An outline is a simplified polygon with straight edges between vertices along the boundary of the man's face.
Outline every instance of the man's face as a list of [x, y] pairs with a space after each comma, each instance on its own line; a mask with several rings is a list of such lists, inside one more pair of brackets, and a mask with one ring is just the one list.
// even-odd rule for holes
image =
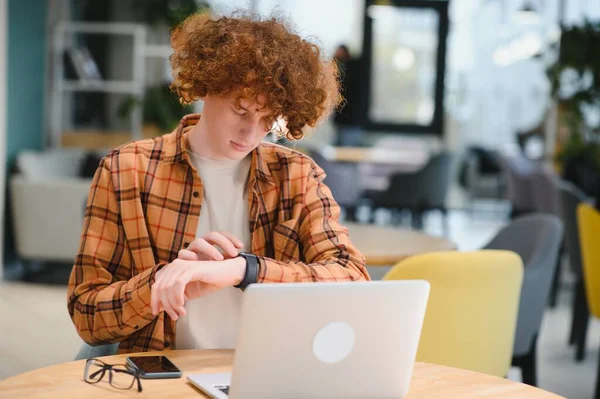
[[[228, 95], [207, 95], [204, 99], [204, 106], [200, 123], [205, 125], [205, 136], [204, 144], [210, 147], [211, 158], [218, 160], [238, 160], [243, 158], [256, 148], [273, 126], [267, 123], [267, 117], [270, 113], [268, 109], [262, 109], [262, 104], [253, 102], [247, 99], [241, 98], [239, 109], [235, 104], [236, 94]], [[259, 102], [264, 102], [264, 96], [259, 96]]]

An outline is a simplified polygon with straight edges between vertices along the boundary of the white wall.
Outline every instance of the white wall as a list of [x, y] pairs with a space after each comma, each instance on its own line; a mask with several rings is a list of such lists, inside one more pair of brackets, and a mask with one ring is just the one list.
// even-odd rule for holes
[[[525, 24], [516, 18], [516, 13], [525, 3], [521, 0], [453, 0], [450, 4], [450, 35], [448, 41], [447, 95], [449, 119], [453, 120], [453, 127], [458, 130], [454, 135], [456, 148], [475, 143], [496, 147], [515, 142], [515, 131], [531, 129], [541, 123], [549, 106], [549, 84], [545, 73], [546, 65], [542, 59], [526, 59], [504, 66], [496, 64], [493, 57], [496, 50], [527, 34], [539, 35], [542, 41], [543, 49], [547, 47], [558, 21], [559, 8], [561, 0], [537, 0], [532, 2], [540, 16], [539, 23]], [[580, 24], [584, 18], [600, 19], [600, 1], [566, 0], [565, 20], [566, 24]]]
[[[3, 193], [0, 196], [0, 226], [4, 225], [5, 189], [6, 161], [6, 139], [7, 117], [7, 54], [8, 50], [7, 46], [8, 36], [8, 0], [0, 0], [0, 193]], [[0, 282], [2, 278], [4, 266], [3, 263], [3, 250], [4, 244], [3, 229], [0, 229]]]
[[[532, 59], [519, 61], [507, 66], [498, 66], [492, 56], [497, 49], [526, 34], [531, 33], [539, 35], [546, 46], [552, 31], [558, 21], [558, 12], [562, 0], [532, 0], [540, 16], [538, 24], [524, 24], [515, 18], [517, 11], [526, 3], [522, 0], [451, 0], [450, 5], [450, 30], [448, 40], [446, 87], [446, 122], [445, 143], [450, 148], [459, 150], [469, 144], [477, 144], [495, 147], [514, 144], [516, 131], [529, 129], [541, 123], [549, 106], [549, 86], [545, 73], [545, 65], [541, 60]], [[268, 15], [274, 10], [288, 15], [303, 34], [317, 36], [328, 54], [341, 42], [347, 42], [353, 50], [361, 49], [363, 0], [212, 0], [211, 5], [218, 11], [227, 13], [237, 8], [249, 8], [252, 4], [260, 15]], [[600, 0], [566, 0], [565, 20], [566, 24], [580, 24], [585, 16], [592, 19], [600, 19]], [[324, 123], [308, 141], [325, 142], [332, 140], [333, 131], [329, 123]]]
[[346, 43], [353, 52], [360, 52], [362, 47], [363, 17], [364, 0], [240, 0], [211, 0], [210, 5], [218, 13], [227, 15], [236, 10], [244, 9], [249, 10], [254, 6], [254, 11], [263, 16], [277, 15], [281, 14], [290, 20], [303, 37], [312, 37], [316, 38], [328, 55], [332, 55], [336, 47], [342, 43]]
[[[225, 0], [211, 0], [210, 5], [216, 12], [226, 15], [238, 9], [245, 9], [249, 10], [254, 6], [254, 11], [262, 16], [279, 15], [289, 18], [302, 37], [315, 38], [327, 56], [332, 56], [337, 46], [343, 43], [347, 44], [354, 56], [359, 55], [362, 48], [364, 0]], [[316, 127], [314, 132], [303, 140], [299, 145], [316, 146], [326, 143], [331, 143], [335, 137], [334, 128], [330, 120], [326, 120]]]

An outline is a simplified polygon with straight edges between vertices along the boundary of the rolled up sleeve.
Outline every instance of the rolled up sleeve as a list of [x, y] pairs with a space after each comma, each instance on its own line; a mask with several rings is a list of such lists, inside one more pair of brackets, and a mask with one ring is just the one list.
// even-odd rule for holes
[[[339, 223], [340, 207], [334, 199], [329, 188], [323, 182], [324, 174], [317, 168], [313, 168], [312, 172], [308, 174], [302, 199], [302, 210], [297, 229], [289, 229], [286, 240], [298, 240], [302, 251], [303, 262], [299, 261], [284, 262], [266, 257], [258, 257], [259, 263], [259, 273], [258, 282], [306, 282], [349, 281], [370, 280], [365, 264], [365, 258], [351, 242], [347, 229]], [[285, 247], [286, 243], [276, 244]]]
[[110, 158], [104, 158], [97, 169], [89, 192], [79, 250], [69, 279], [67, 299], [69, 314], [81, 338], [89, 344], [111, 343], [121, 341], [148, 324], [156, 317], [152, 315], [150, 303], [151, 289], [155, 274], [163, 265], [155, 265], [132, 277], [132, 257], [120, 220], [119, 208], [111, 173]]

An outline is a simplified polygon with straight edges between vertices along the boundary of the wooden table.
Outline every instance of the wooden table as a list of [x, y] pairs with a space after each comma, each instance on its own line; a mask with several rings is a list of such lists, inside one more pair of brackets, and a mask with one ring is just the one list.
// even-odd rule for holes
[[[108, 383], [103, 381], [94, 385], [84, 382], [83, 377], [85, 361], [70, 362], [25, 373], [0, 381], [0, 397], [15, 398], [31, 397], [64, 398], [148, 397], [167, 398], [195, 398], [206, 397], [187, 382], [186, 375], [192, 373], [230, 372], [233, 360], [233, 351], [207, 351], [183, 350], [166, 352], [169, 358], [183, 371], [184, 375], [182, 379], [156, 380], [142, 380], [142, 395], [133, 389], [123, 391], [112, 388]], [[425, 398], [491, 398], [506, 399], [517, 398], [540, 399], [560, 398], [558, 396], [530, 386], [500, 378], [458, 369], [418, 362], [415, 366], [408, 399]], [[108, 364], [124, 363], [126, 354], [100, 358]], [[152, 355], [157, 353], [146, 353], [138, 355]]]
[[376, 147], [342, 147], [328, 146], [322, 148], [322, 154], [328, 161], [359, 163], [363, 162], [368, 163], [392, 165], [404, 165], [412, 169], [418, 169], [426, 164], [429, 160], [430, 154], [424, 151], [416, 151], [410, 148], [405, 149]]
[[355, 247], [357, 248], [365, 255], [367, 266], [387, 266], [394, 265], [398, 262], [410, 256], [427, 252], [448, 251], [455, 250], [456, 246], [453, 242], [441, 237], [431, 236], [421, 232], [402, 228], [383, 227], [374, 225], [366, 225], [351, 223], [344, 223], [349, 230], [350, 239]]

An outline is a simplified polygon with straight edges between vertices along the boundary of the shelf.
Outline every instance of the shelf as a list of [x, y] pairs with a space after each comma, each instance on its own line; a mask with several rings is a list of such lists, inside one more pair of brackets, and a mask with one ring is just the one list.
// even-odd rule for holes
[[88, 81], [66, 80], [61, 83], [58, 83], [58, 88], [64, 91], [77, 92], [75, 91], [88, 92], [121, 93], [130, 94], [143, 94], [143, 88], [139, 85], [130, 81], [107, 81], [103, 80], [93, 81]]
[[[147, 61], [155, 59], [161, 61], [168, 59], [173, 51], [169, 44], [147, 44], [147, 25], [138, 23], [66, 21], [62, 21], [57, 24], [52, 42], [53, 81], [51, 86], [53, 94], [52, 111], [50, 123], [50, 142], [52, 147], [76, 147], [93, 149], [98, 148], [104, 149], [117, 147], [134, 139], [152, 137], [143, 132], [143, 111], [141, 107], [134, 108], [130, 118], [130, 131], [118, 132], [93, 132], [80, 130], [76, 132], [64, 132], [65, 101], [69, 96], [64, 94], [79, 92], [132, 95], [139, 100], [143, 100], [145, 90]], [[64, 52], [78, 42], [76, 36], [80, 34], [103, 35], [118, 35], [131, 36], [133, 46], [130, 54], [133, 58], [131, 64], [131, 78], [126, 80], [102, 79], [77, 79], [84, 73], [79, 73], [71, 79], [64, 79], [65, 73], [65, 61]], [[72, 118], [73, 109], [69, 109], [68, 118]]]
[[131, 35], [136, 33], [145, 32], [145, 27], [143, 24], [131, 23], [106, 23], [84, 22], [63, 22], [58, 25], [58, 30], [67, 33], [76, 33], [99, 34]]
[[[132, 132], [93, 131], [82, 130], [80, 131], [66, 131], [61, 134], [61, 146], [65, 148], [81, 148], [90, 150], [105, 149], [113, 149], [127, 143], [132, 141]], [[161, 130], [150, 125], [144, 126], [142, 134], [143, 139], [155, 137], [165, 133], [160, 131]]]
[[170, 45], [145, 45], [143, 52], [146, 57], [168, 58], [174, 52]]

